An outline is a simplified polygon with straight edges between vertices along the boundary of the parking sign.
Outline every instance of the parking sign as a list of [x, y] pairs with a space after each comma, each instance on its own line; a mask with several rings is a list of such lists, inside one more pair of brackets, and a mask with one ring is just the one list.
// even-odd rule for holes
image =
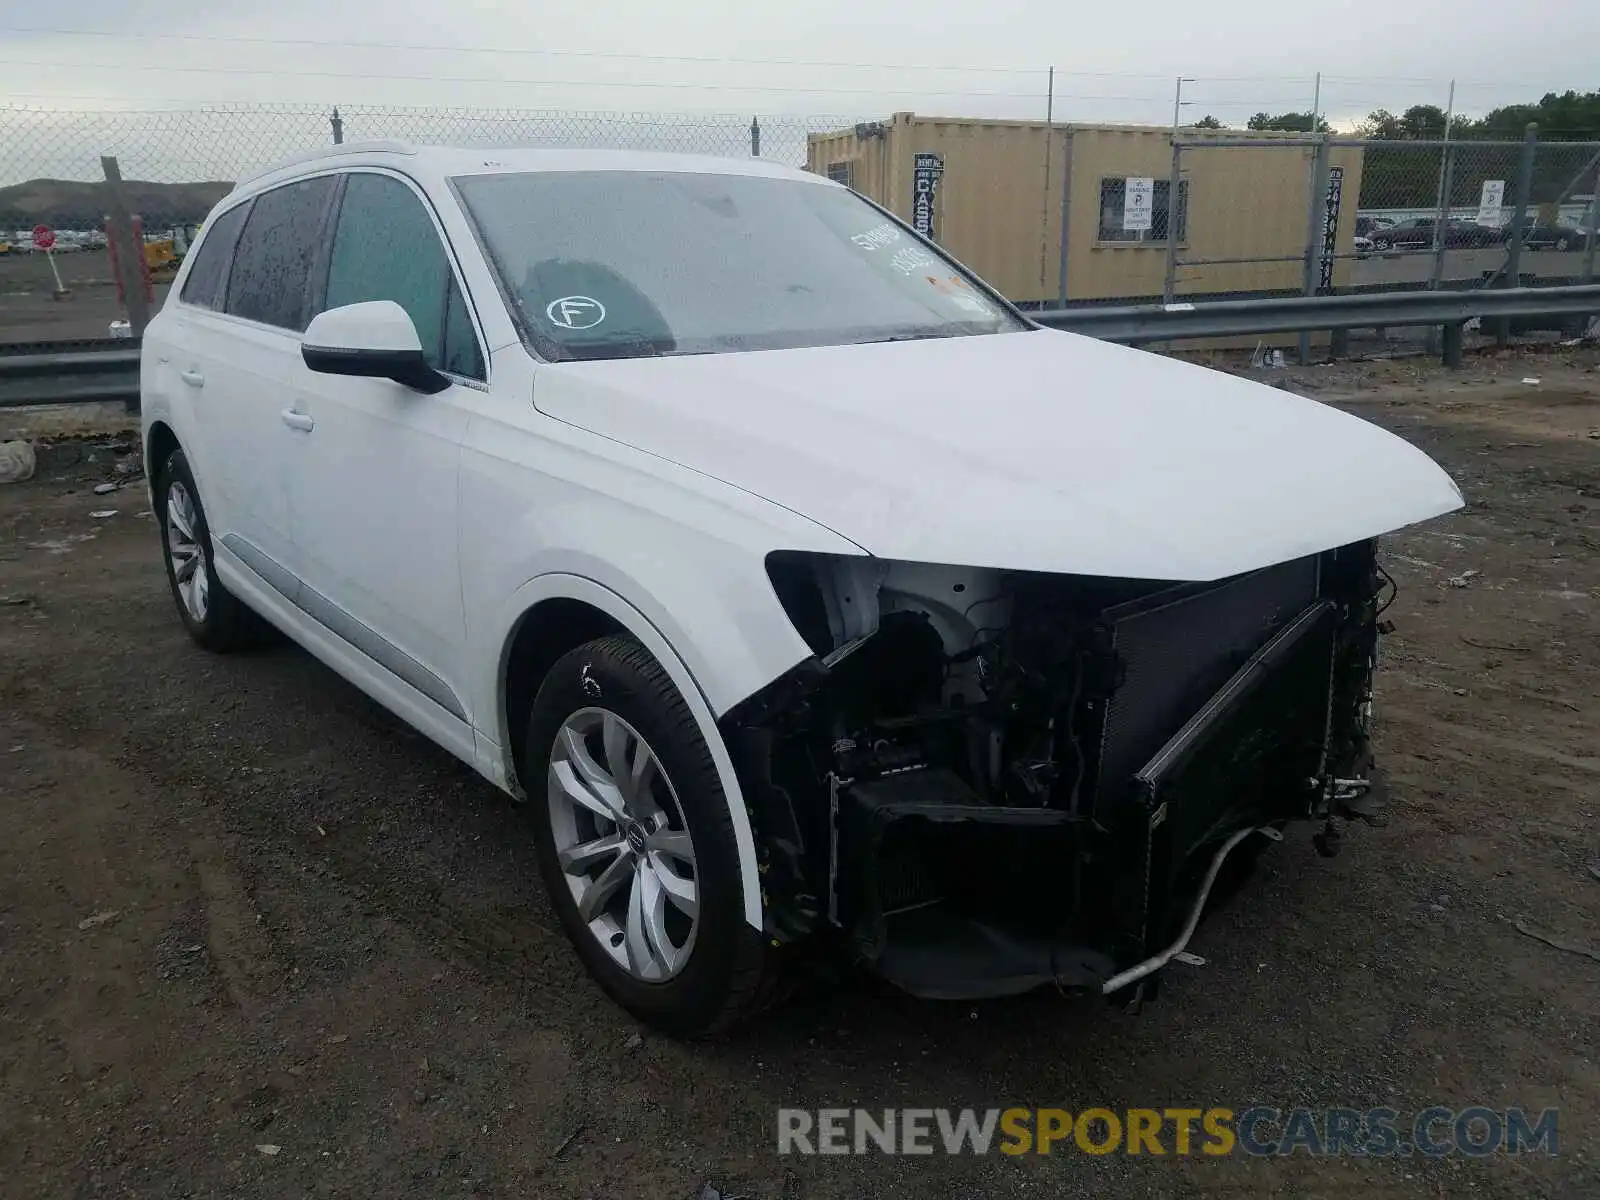
[[1125, 180], [1123, 227], [1124, 231], [1150, 231], [1153, 225], [1153, 195], [1154, 179], [1149, 177], [1130, 177]]

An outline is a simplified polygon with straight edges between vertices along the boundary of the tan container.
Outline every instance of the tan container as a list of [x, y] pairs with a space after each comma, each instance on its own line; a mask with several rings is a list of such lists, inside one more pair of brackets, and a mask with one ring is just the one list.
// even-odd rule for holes
[[[808, 138], [807, 169], [837, 178], [910, 222], [913, 202], [913, 164], [918, 153], [934, 152], [944, 159], [934, 207], [934, 240], [1011, 299], [1026, 306], [1053, 305], [1060, 296], [1061, 266], [1065, 260], [1067, 300], [1161, 297], [1168, 263], [1166, 240], [1137, 242], [1102, 236], [1102, 183], [1119, 196], [1121, 179], [1150, 176], [1164, 195], [1173, 169], [1170, 129], [920, 117], [900, 112], [891, 119]], [[1303, 143], [1275, 147], [1202, 147], [1185, 149], [1180, 160], [1187, 210], [1174, 289], [1177, 295], [1302, 290], [1314, 151]], [[1362, 164], [1360, 148], [1335, 146], [1329, 162], [1343, 168], [1343, 193], [1336, 244], [1343, 254], [1352, 249]], [[1348, 282], [1350, 261], [1339, 260], [1334, 271], [1335, 286]], [[1205, 137], [1205, 131], [1184, 130], [1185, 137]], [[1220, 131], [1216, 137], [1239, 137], [1238, 131]]]
[[909, 222], [912, 218], [913, 164], [918, 153], [941, 154], [944, 164], [934, 207], [934, 240], [1011, 300], [1033, 303], [1055, 297], [1058, 279], [1060, 207], [1067, 129], [1038, 122], [1009, 122], [920, 117], [900, 112], [888, 121], [808, 138], [807, 169], [840, 179]]

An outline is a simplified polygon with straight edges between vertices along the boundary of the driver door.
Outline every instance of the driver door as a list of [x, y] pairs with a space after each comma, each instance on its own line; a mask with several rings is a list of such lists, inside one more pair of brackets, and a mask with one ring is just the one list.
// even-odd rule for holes
[[484, 357], [450, 254], [427, 201], [409, 182], [394, 174], [361, 170], [344, 176], [332, 233], [326, 285], [316, 311], [369, 300], [393, 299], [410, 315], [430, 365], [449, 375], [450, 387], [427, 395], [390, 380], [303, 372], [291, 427], [300, 432], [290, 457], [289, 490], [297, 574], [302, 578], [301, 608], [470, 730], [466, 643], [457, 551], [459, 447], [471, 416], [463, 397], [484, 386]]

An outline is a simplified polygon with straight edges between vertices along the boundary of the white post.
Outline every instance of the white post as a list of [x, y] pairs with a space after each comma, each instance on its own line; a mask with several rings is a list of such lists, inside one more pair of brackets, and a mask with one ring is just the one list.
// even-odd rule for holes
[[55, 284], [55, 296], [59, 298], [67, 294], [61, 280], [57, 266], [54, 261], [52, 249], [47, 248], [45, 252], [51, 269]]

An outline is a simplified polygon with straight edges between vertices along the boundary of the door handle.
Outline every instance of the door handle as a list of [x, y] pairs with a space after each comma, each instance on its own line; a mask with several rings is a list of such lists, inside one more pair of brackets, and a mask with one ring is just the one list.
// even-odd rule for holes
[[279, 413], [283, 423], [293, 429], [309, 433], [314, 427], [314, 418], [309, 414], [299, 412], [289, 408], [285, 408]]
[[204, 377], [198, 370], [192, 368], [180, 372], [180, 378], [188, 385], [196, 388], [203, 387], [205, 382]]

